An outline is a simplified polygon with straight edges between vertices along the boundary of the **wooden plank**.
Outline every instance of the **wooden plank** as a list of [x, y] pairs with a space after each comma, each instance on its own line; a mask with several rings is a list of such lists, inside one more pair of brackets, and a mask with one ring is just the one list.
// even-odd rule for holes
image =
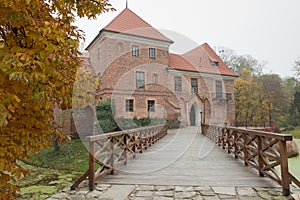
[[126, 166], [122, 165], [115, 168], [115, 175], [103, 177], [99, 182], [121, 184], [144, 184], [167, 185], [187, 185], [210, 186], [242, 186], [265, 187], [279, 187], [279, 185], [268, 178], [264, 177], [258, 177], [255, 169], [243, 165], [242, 160], [236, 160], [232, 154], [229, 155], [206, 137], [196, 132], [200, 131], [195, 127], [191, 127], [184, 129], [172, 130], [168, 131], [168, 134], [141, 154], [137, 154], [135, 159], [129, 160]]

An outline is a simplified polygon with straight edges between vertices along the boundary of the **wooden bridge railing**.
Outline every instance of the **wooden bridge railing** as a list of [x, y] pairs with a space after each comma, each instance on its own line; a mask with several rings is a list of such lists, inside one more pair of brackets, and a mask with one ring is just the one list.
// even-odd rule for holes
[[253, 121], [243, 121], [239, 120], [241, 121], [236, 121], [235, 120], [234, 125], [237, 129], [238, 127], [242, 127], [249, 128], [247, 127], [260, 128], [269, 128], [271, 124], [270, 125], [270, 121], [265, 120]]
[[[300, 187], [300, 182], [289, 172], [288, 165], [288, 161], [286, 143], [288, 141], [292, 141], [292, 135], [274, 133], [229, 127], [224, 127], [212, 125], [202, 124], [202, 133], [215, 142], [229, 153], [234, 155], [235, 157], [243, 160], [246, 166], [251, 166], [258, 170], [260, 176], [266, 176], [274, 180], [282, 186], [282, 194], [286, 196], [290, 195], [290, 184], [293, 183]], [[278, 166], [281, 168], [279, 173], [276, 168]]]
[[135, 157], [137, 153], [142, 153], [144, 149], [146, 149], [158, 140], [167, 134], [167, 125], [158, 125], [154, 126], [134, 129], [124, 131], [86, 137], [86, 141], [89, 142], [89, 169], [71, 186], [71, 190], [76, 189], [80, 183], [88, 177], [89, 177], [89, 189], [90, 191], [94, 190], [95, 186], [95, 181], [108, 174], [114, 174], [114, 171], [119, 164], [126, 164], [129, 158]]

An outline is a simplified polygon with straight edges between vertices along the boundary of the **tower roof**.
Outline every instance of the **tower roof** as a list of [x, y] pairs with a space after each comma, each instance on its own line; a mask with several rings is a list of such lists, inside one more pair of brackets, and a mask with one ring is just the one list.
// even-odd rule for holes
[[168, 38], [158, 31], [136, 14], [134, 12], [127, 8], [125, 8], [120, 14], [111, 21], [108, 25], [103, 28], [103, 30], [115, 32], [120, 33], [125, 33], [134, 35], [139, 36], [156, 39], [166, 41], [172, 43], [174, 42]]

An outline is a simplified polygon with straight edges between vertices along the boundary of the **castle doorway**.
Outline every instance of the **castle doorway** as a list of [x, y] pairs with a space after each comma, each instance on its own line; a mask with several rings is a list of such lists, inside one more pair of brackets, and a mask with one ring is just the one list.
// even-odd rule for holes
[[200, 110], [197, 102], [196, 102], [191, 106], [190, 113], [190, 126], [200, 126], [201, 122], [200, 124], [201, 117], [200, 114]]

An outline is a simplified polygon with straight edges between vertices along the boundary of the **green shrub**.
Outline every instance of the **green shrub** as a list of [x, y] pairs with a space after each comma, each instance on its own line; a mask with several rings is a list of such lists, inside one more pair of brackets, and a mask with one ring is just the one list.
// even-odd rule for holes
[[117, 118], [119, 119], [115, 119], [116, 123], [117, 123], [118, 129], [119, 131], [124, 130], [132, 129], [140, 127], [131, 119], [127, 118]]
[[168, 127], [168, 129], [175, 129], [180, 128], [180, 121], [176, 120], [166, 120], [166, 123]]
[[105, 101], [99, 101], [98, 105], [96, 108], [96, 114], [99, 125], [103, 131], [104, 133], [113, 132], [118, 130], [118, 127], [115, 121], [113, 116], [112, 105], [112, 101], [113, 100], [109, 99]]
[[111, 132], [118, 131], [118, 127], [114, 120], [110, 119], [100, 119], [102, 120], [98, 120], [99, 125], [103, 131], [103, 133], [107, 133]]
[[122, 118], [114, 119], [113, 112], [113, 104], [111, 99], [110, 99], [103, 101], [99, 101], [98, 105], [96, 108], [96, 114], [99, 125], [103, 131], [105, 133], [124, 130], [132, 129], [141, 127], [152, 126], [162, 124], [167, 124], [169, 128], [179, 128], [180, 124], [180, 121], [172, 120], [167, 120], [160, 118], [152, 118], [148, 117], [140, 118], [135, 117], [132, 119], [126, 118]]
[[151, 121], [152, 120], [148, 117], [144, 118], [139, 118], [139, 119], [135, 117], [133, 118], [133, 122], [139, 126], [140, 127], [144, 127], [149, 125]]

